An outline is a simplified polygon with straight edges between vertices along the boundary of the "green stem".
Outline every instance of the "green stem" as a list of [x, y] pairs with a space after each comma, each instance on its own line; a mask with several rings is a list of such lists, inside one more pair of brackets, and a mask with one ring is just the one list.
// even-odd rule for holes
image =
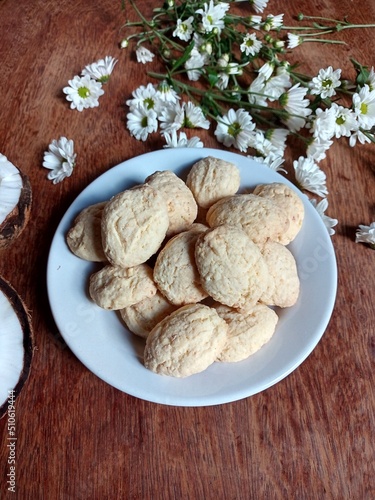
[[346, 42], [338, 40], [323, 39], [317, 38], [308, 38], [302, 37], [303, 43], [310, 42], [317, 42], [321, 43], [334, 44], [347, 45]]

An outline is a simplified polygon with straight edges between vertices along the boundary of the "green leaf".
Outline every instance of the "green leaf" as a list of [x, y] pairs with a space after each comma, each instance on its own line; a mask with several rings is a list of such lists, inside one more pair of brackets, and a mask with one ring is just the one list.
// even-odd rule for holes
[[171, 72], [172, 74], [189, 59], [191, 53], [194, 47], [195, 43], [193, 40], [187, 47], [182, 56], [176, 60], [176, 61], [171, 69]]
[[364, 66], [357, 61], [353, 59], [351, 59], [351, 61], [357, 73], [356, 82], [361, 88], [368, 80], [369, 76], [369, 71], [367, 66]]
[[219, 78], [216, 71], [210, 70], [212, 69], [208, 68], [206, 70], [207, 77], [211, 88], [215, 86], [217, 83], [219, 79]]

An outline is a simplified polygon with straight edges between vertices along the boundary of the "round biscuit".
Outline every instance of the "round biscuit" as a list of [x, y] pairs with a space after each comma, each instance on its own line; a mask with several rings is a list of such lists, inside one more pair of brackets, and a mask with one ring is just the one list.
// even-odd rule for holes
[[89, 285], [89, 292], [90, 296], [95, 303], [102, 308], [109, 310], [119, 310], [136, 303], [146, 298], [156, 294], [157, 289], [152, 277], [152, 270], [147, 264], [143, 264], [130, 268], [123, 268], [109, 264], [90, 276]]
[[304, 218], [304, 206], [302, 200], [295, 191], [284, 183], [273, 183], [269, 184], [260, 184], [254, 189], [253, 194], [271, 199], [273, 201], [286, 213], [289, 221], [289, 226], [285, 233], [280, 237], [279, 242], [285, 245], [289, 244], [296, 236], [300, 230], [302, 226]]
[[199, 206], [203, 208], [208, 208], [221, 198], [235, 194], [238, 190], [240, 185], [240, 173], [238, 167], [234, 164], [224, 160], [209, 156], [195, 163], [188, 173], [186, 183], [192, 192]]
[[225, 321], [221, 319], [215, 310], [202, 304], [189, 304], [178, 309], [168, 316], [155, 326], [147, 337], [144, 355], [144, 363], [147, 368], [158, 374], [176, 377], [186, 377], [203, 371], [215, 361], [221, 352], [226, 341], [228, 327]]
[[167, 233], [167, 237], [188, 229], [189, 226], [193, 223], [197, 216], [198, 207], [192, 192], [187, 186], [184, 181], [177, 176], [174, 172], [166, 170], [167, 171], [158, 171], [147, 177], [144, 183], [146, 183], [161, 193], [167, 205], [169, 218], [169, 225]]
[[158, 291], [152, 296], [146, 298], [135, 304], [125, 307], [119, 311], [122, 318], [129, 330], [136, 335], [146, 339], [152, 329], [163, 319], [174, 311], [178, 307], [173, 305]]
[[211, 229], [199, 236], [195, 248], [195, 260], [203, 287], [210, 296], [219, 302], [232, 307], [239, 308], [246, 304], [248, 308], [256, 303], [267, 285], [268, 271], [260, 250], [240, 227], [226, 225], [222, 225]]
[[106, 205], [103, 211], [101, 228], [103, 248], [108, 261], [112, 264], [123, 267], [133, 267], [145, 262], [158, 251], [165, 237], [169, 224], [169, 219], [167, 205], [162, 195], [149, 185], [141, 185], [122, 192], [112, 198]]
[[184, 305], [198, 302], [204, 299], [207, 295], [206, 291], [202, 288], [198, 271], [196, 267], [194, 254], [195, 250], [195, 244], [199, 235], [209, 229], [205, 226], [200, 224], [193, 224], [191, 229], [177, 235], [170, 239], [158, 254], [155, 264], [153, 277], [158, 288], [171, 303], [177, 305]]
[[103, 262], [107, 260], [103, 250], [101, 235], [101, 221], [103, 209], [107, 202], [100, 202], [86, 208], [79, 213], [75, 219], [72, 226], [67, 234], [66, 241], [71, 251], [77, 256], [85, 260], [95, 262]]
[[270, 199], [251, 194], [239, 194], [222, 199], [209, 208], [207, 215], [207, 221], [210, 226], [215, 227], [223, 224], [227, 224], [241, 227], [255, 243], [263, 243], [269, 239], [276, 241], [280, 241], [287, 230], [289, 226], [289, 221], [285, 212], [275, 203]]
[[268, 285], [260, 298], [261, 302], [270, 306], [289, 307], [295, 304], [298, 299], [300, 288], [300, 281], [298, 275], [296, 262], [294, 257], [290, 250], [281, 244], [273, 241], [268, 241], [260, 248], [268, 269], [269, 275]]
[[218, 358], [218, 361], [225, 362], [240, 362], [256, 352], [271, 339], [275, 331], [278, 320], [277, 314], [270, 308], [265, 305], [257, 303], [252, 309], [244, 311], [235, 310], [221, 305], [215, 307], [220, 317], [224, 319], [228, 325], [228, 333], [226, 343]]

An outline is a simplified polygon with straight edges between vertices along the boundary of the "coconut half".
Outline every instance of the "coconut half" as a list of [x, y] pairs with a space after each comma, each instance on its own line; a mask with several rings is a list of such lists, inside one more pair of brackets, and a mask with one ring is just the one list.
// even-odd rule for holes
[[24, 174], [3, 155], [0, 152], [0, 248], [5, 248], [20, 234], [28, 222], [32, 198], [31, 186], [28, 177]]
[[28, 377], [30, 370], [33, 352], [33, 339], [31, 321], [30, 317], [22, 300], [10, 284], [0, 277], [0, 419], [7, 411], [9, 395], [13, 395], [11, 399], [16, 399]]

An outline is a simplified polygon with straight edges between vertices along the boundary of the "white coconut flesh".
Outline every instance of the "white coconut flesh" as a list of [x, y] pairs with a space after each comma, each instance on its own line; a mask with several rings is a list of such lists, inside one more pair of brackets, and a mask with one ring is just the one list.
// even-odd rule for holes
[[7, 282], [0, 278], [0, 418], [3, 416], [7, 408], [7, 402], [10, 395], [10, 391], [14, 391], [13, 396], [16, 398], [23, 386], [27, 378], [31, 364], [32, 350], [32, 337], [29, 317], [21, 300], [14, 290]]
[[0, 152], [0, 248], [4, 248], [10, 245], [22, 232], [28, 221], [31, 208], [32, 195], [30, 182], [27, 176], [24, 174], [3, 155]]
[[0, 153], [0, 224], [2, 224], [8, 216], [14, 209], [17, 205], [19, 201], [23, 184], [22, 178], [19, 171], [12, 163], [8, 161], [6, 157]]

